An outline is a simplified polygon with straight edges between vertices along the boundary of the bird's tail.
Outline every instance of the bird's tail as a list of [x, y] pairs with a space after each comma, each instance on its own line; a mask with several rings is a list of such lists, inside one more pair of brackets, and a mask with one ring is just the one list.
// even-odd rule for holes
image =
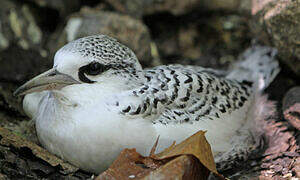
[[254, 46], [249, 48], [240, 56], [238, 61], [233, 64], [232, 70], [227, 76], [227, 78], [236, 80], [241, 81], [249, 81], [257, 85], [258, 89], [262, 91], [272, 82], [280, 70], [278, 62], [275, 57], [277, 53], [277, 50], [273, 48], [265, 46]]
[[253, 103], [248, 110], [244, 123], [238, 131], [236, 135], [231, 138], [230, 142], [232, 145], [232, 149], [227, 152], [216, 157], [216, 163], [220, 166], [219, 170], [228, 170], [228, 168], [239, 165], [241, 159], [243, 163], [248, 157], [250, 153], [255, 153], [254, 149], [256, 150], [263, 145], [263, 140], [262, 135], [264, 134], [266, 125], [266, 119], [271, 118], [276, 115], [275, 112], [275, 103], [268, 100], [266, 95], [262, 95], [262, 91], [270, 84], [279, 72], [280, 70], [278, 63], [275, 58], [277, 51], [273, 48], [262, 46], [255, 46], [248, 49], [242, 54], [237, 62], [233, 64], [232, 70], [228, 72], [226, 78], [237, 80], [241, 82], [246, 81], [254, 83], [254, 88], [258, 87], [258, 91], [254, 91], [253, 98], [254, 99]]

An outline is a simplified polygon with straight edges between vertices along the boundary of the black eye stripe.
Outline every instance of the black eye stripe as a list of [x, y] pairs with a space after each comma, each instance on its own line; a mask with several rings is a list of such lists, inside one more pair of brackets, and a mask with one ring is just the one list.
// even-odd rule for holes
[[89, 79], [85, 76], [84, 71], [80, 71], [79, 69], [78, 75], [79, 79], [83, 82], [88, 83], [93, 83], [96, 82]]
[[80, 80], [87, 83], [93, 83], [96, 81], [93, 81], [86, 77], [86, 75], [89, 75], [94, 76], [98, 75], [102, 73], [110, 68], [110, 66], [108, 66], [101, 64], [97, 62], [92, 62], [87, 65], [80, 67], [79, 70], [78, 75]]

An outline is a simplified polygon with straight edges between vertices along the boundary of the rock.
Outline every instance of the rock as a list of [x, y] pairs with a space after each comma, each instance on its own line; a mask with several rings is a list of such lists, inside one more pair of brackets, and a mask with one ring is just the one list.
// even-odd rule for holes
[[300, 0], [287, 0], [283, 1], [271, 0], [253, 0], [252, 13], [254, 16], [252, 23], [252, 29], [255, 34], [263, 41], [270, 44], [274, 45], [279, 51], [279, 56], [282, 62], [286, 64], [300, 77], [300, 30]]
[[152, 29], [152, 37], [155, 41], [164, 64], [171, 63], [177, 63], [203, 66], [217, 68], [225, 68], [235, 60], [242, 51], [250, 45], [251, 39], [247, 22], [247, 18], [232, 14], [220, 16], [216, 15], [211, 15], [204, 17], [200, 14], [195, 14], [187, 18], [188, 17], [177, 17], [166, 15], [163, 17], [151, 19], [152, 18], [147, 17], [145, 22]]
[[152, 14], [157, 12], [161, 12], [165, 11], [170, 12], [175, 15], [183, 14], [184, 13], [194, 8], [200, 4], [200, 0], [190, 0], [186, 1], [178, 0], [136, 0], [129, 1], [123, 0], [107, 0], [112, 6], [120, 12], [129, 14], [136, 17], [140, 17], [143, 15]]
[[187, 13], [193, 11], [193, 10], [198, 11], [199, 9], [204, 10], [215, 10], [238, 11], [245, 11], [249, 13], [250, 11], [251, 0], [229, 0], [225, 1], [221, 0], [189, 0], [185, 1], [179, 0], [132, 0], [128, 1], [124, 0], [105, 0], [110, 4], [118, 11], [136, 17], [140, 17], [144, 15], [148, 15], [153, 14], [159, 12], [169, 12], [175, 15], [179, 15]]
[[67, 24], [57, 40], [55, 42], [52, 52], [54, 52], [62, 46], [68, 42], [82, 37], [97, 34], [104, 34], [108, 35], [117, 39], [122, 43], [126, 45], [134, 51], [142, 65], [149, 66], [152, 62], [151, 50], [150, 46], [151, 40], [150, 35], [146, 26], [139, 20], [134, 19], [129, 16], [125, 15], [121, 15], [117, 13], [111, 12], [107, 12], [99, 10], [87, 8], [83, 8], [80, 12], [72, 15], [68, 20]]
[[[208, 20], [203, 19], [202, 23], [204, 23], [206, 27], [199, 28], [201, 25], [201, 21], [196, 24], [188, 24], [184, 26], [180, 27], [179, 36], [179, 44], [180, 48], [184, 54], [184, 57], [191, 58], [193, 59], [198, 58], [206, 52], [211, 52], [211, 54], [216, 54], [215, 51], [227, 51], [227, 53], [222, 52], [218, 52], [220, 60], [224, 64], [232, 62], [236, 58], [234, 58], [233, 54], [238, 54], [243, 48], [241, 47], [245, 46], [245, 40], [250, 39], [247, 35], [247, 28], [246, 19], [242, 17], [235, 15], [227, 15], [223, 16], [213, 16]], [[204, 36], [205, 33], [208, 36]]]
[[25, 116], [22, 106], [22, 97], [13, 97], [12, 92], [20, 85], [30, 78], [44, 71], [50, 67], [52, 63], [45, 58], [47, 56], [47, 52], [41, 48], [43, 45], [43, 34], [40, 28], [37, 24], [34, 17], [34, 10], [29, 7], [28, 5], [19, 3], [15, 1], [2, 0], [0, 3], [0, 79], [0, 126], [12, 129], [20, 135], [30, 137], [34, 131], [24, 128], [28, 119]]
[[284, 118], [293, 126], [297, 129], [300, 130], [300, 85], [289, 90], [285, 95], [282, 103], [283, 105], [282, 110], [284, 114]]
[[28, 49], [31, 47], [39, 48], [42, 42], [42, 36], [43, 36], [42, 32], [36, 23], [32, 12], [30, 8], [25, 4], [19, 4], [14, 1], [5, 0], [1, 0], [0, 3], [0, 50], [6, 49], [12, 44], [16, 44], [24, 49]]
[[251, 0], [226, 0], [228, 1], [220, 0], [203, 0], [203, 7], [207, 8], [211, 10], [220, 11], [232, 11], [239, 12], [247, 14], [250, 14], [251, 10]]
[[80, 4], [80, 0], [30, 0], [28, 1], [32, 2], [41, 7], [45, 7], [54, 9], [58, 11], [60, 15], [65, 16], [71, 13], [77, 11], [75, 10], [79, 10]]

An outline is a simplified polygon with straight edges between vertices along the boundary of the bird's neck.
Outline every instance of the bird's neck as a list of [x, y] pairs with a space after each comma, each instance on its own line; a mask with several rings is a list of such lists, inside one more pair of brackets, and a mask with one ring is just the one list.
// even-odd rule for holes
[[67, 104], [75, 104], [85, 106], [89, 104], [105, 102], [109, 102], [109, 99], [112, 98], [136, 88], [140, 84], [129, 83], [123, 82], [125, 81], [115, 80], [106, 80], [108, 81], [103, 81], [91, 84], [78, 84], [67, 86], [57, 91], [53, 91], [54, 96], [57, 100]]

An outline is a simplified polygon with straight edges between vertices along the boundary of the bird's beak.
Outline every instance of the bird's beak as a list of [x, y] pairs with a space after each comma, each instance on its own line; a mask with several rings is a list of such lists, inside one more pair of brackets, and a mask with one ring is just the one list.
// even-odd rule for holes
[[79, 82], [70, 76], [69, 75], [58, 72], [57, 70], [53, 68], [41, 74], [30, 80], [20, 87], [14, 92], [14, 95], [17, 96], [31, 93], [36, 92], [44, 91], [45, 90], [49, 90], [60, 89], [68, 85], [76, 84], [80, 84], [80, 82]]

